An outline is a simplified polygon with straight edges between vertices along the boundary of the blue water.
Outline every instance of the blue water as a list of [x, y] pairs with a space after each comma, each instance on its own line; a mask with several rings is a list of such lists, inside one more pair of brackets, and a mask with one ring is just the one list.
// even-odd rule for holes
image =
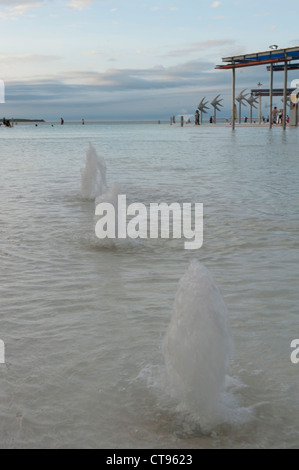
[[[177, 448], [298, 447], [299, 437], [299, 365], [292, 364], [290, 342], [299, 336], [298, 307], [299, 244], [298, 240], [299, 166], [298, 157], [299, 129], [239, 128], [233, 133], [229, 127], [186, 127], [152, 124], [107, 124], [79, 126], [20, 125], [10, 129], [0, 128], [1, 167], [0, 180], [0, 255], [1, 259], [0, 338], [5, 342], [6, 364], [0, 366], [0, 448]], [[195, 258], [212, 273], [226, 303], [235, 350], [227, 374], [226, 418], [204, 430], [200, 422], [200, 412], [184, 411], [162, 380], [165, 364], [163, 342], [170, 323], [178, 283]], [[90, 142], [107, 163], [107, 184], [120, 183], [129, 202], [200, 202], [204, 204], [204, 243], [199, 251], [186, 251], [182, 240], [144, 240], [136, 244], [102, 246], [94, 232], [94, 202], [81, 198], [81, 172]], [[198, 341], [205, 335], [198, 331]], [[191, 359], [190, 367], [197, 368]]]

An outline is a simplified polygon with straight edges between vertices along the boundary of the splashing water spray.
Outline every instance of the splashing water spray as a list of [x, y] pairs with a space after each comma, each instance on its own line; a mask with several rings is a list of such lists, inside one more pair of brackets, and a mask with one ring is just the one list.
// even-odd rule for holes
[[[118, 196], [121, 192], [121, 185], [118, 183], [113, 183], [109, 188], [106, 179], [107, 167], [104, 157], [98, 155], [94, 147], [90, 143], [86, 156], [86, 161], [85, 168], [81, 169], [81, 194], [84, 199], [93, 200], [96, 206], [101, 203], [109, 203], [113, 205], [115, 210], [116, 215], [118, 211]], [[115, 221], [116, 229], [118, 231], [118, 219], [117, 216]], [[115, 245], [118, 241], [117, 240], [107, 241]], [[98, 220], [95, 217], [95, 222]]]
[[[151, 367], [147, 367], [141, 371], [140, 377], [147, 377], [149, 383], [163, 390], [163, 395], [170, 396], [176, 405], [176, 411], [186, 414], [199, 425], [202, 431], [209, 431], [219, 424], [227, 420], [232, 421], [247, 420], [249, 410], [239, 408], [232, 394], [226, 390], [226, 382], [229, 383], [227, 372], [232, 354], [233, 342], [229, 324], [226, 305], [222, 295], [213, 277], [207, 268], [194, 259], [179, 282], [171, 318], [163, 342], [164, 366], [156, 376], [155, 367], [151, 374]], [[117, 182], [107, 187], [106, 176], [106, 163], [103, 157], [98, 156], [94, 148], [91, 144], [87, 153], [85, 168], [81, 170], [81, 190], [83, 198], [93, 200], [98, 204], [102, 202], [110, 202], [117, 210], [118, 196], [121, 192], [121, 187]], [[152, 381], [148, 375], [152, 376]]]
[[163, 350], [165, 359], [167, 379], [167, 385], [170, 395], [179, 403], [179, 410], [189, 413], [200, 425], [202, 429], [206, 429], [218, 423], [223, 417], [222, 401], [225, 390], [226, 375], [230, 360], [233, 342], [228, 321], [226, 305], [221, 293], [209, 271], [197, 261], [193, 260], [184, 276], [180, 280], [170, 323], [164, 339]]
[[81, 194], [84, 199], [93, 200], [98, 196], [102, 195], [107, 190], [106, 175], [106, 164], [105, 159], [97, 154], [93, 146], [90, 143], [87, 153], [86, 160], [86, 164], [85, 168], [81, 170]]

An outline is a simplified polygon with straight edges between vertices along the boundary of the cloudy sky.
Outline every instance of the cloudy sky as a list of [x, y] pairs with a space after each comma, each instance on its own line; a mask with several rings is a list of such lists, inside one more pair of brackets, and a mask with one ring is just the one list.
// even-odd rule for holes
[[[66, 120], [169, 119], [170, 114], [193, 113], [204, 95], [210, 101], [220, 92], [224, 103], [223, 116], [229, 115], [231, 92], [231, 71], [214, 70], [215, 65], [222, 62], [221, 57], [267, 50], [272, 43], [282, 48], [299, 45], [298, 0], [218, 0], [144, 0], [0, 0], [0, 26], [1, 36], [0, 59], [0, 79], [4, 80], [6, 91], [6, 104], [0, 104], [3, 116], [25, 118], [43, 118], [47, 120], [58, 120], [62, 115]], [[255, 88], [258, 81], [262, 82], [265, 88], [269, 86], [269, 77], [265, 66], [242, 69], [237, 72], [237, 90]], [[283, 73], [275, 73], [275, 87], [282, 87]], [[299, 75], [299, 71], [289, 73], [289, 83]]]

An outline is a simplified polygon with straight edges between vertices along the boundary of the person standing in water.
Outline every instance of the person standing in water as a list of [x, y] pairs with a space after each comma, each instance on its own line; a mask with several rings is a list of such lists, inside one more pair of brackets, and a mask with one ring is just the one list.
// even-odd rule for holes
[[277, 124], [277, 120], [278, 112], [277, 107], [274, 107], [273, 111], [272, 109], [272, 120], [273, 124]]
[[65, 124], [64, 123], [64, 119], [62, 117], [61, 119], [61, 125]]

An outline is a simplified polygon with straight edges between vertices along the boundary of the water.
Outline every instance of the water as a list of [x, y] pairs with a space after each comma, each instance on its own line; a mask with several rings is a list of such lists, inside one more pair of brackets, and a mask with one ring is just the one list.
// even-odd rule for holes
[[89, 148], [87, 152], [86, 159], [86, 164], [85, 168], [81, 169], [81, 191], [82, 197], [86, 199], [93, 200], [98, 196], [102, 194], [107, 190], [106, 173], [106, 164], [105, 159], [97, 154], [93, 146], [89, 143]]
[[[298, 129], [276, 129], [240, 128], [234, 133], [227, 127], [180, 127], [164, 125], [108, 125], [80, 126], [17, 126], [12, 129], [0, 129], [1, 151], [0, 195], [1, 199], [0, 250], [1, 262], [0, 337], [5, 343], [6, 365], [0, 365], [0, 448], [181, 448], [299, 447], [299, 367], [290, 362], [290, 341], [299, 337], [298, 314], [298, 203], [299, 196]], [[90, 142], [107, 164], [106, 182], [108, 189], [119, 183], [129, 202], [202, 202], [204, 206], [204, 244], [199, 251], [184, 250], [183, 240], [144, 240], [138, 243], [102, 244], [94, 234], [95, 200], [81, 195], [81, 176]], [[207, 413], [210, 403], [201, 398], [213, 390], [212, 413]], [[206, 335], [210, 335], [214, 348], [202, 345]], [[178, 366], [181, 372], [179, 383], [171, 369]], [[233, 354], [228, 364], [231, 334], [234, 343]], [[184, 348], [185, 332], [193, 338]], [[208, 281], [208, 289], [201, 278], [204, 272]], [[173, 327], [176, 316], [183, 325]]]
[[166, 367], [166, 376], [169, 383], [170, 394], [174, 396], [183, 411], [188, 412], [191, 418], [199, 424], [202, 430], [210, 430], [225, 419], [226, 404], [224, 395], [226, 386], [226, 376], [232, 349], [232, 341], [225, 302], [210, 273], [203, 265], [193, 259], [187, 272], [181, 279], [175, 301], [171, 321], [165, 336], [164, 347], [164, 352]]

